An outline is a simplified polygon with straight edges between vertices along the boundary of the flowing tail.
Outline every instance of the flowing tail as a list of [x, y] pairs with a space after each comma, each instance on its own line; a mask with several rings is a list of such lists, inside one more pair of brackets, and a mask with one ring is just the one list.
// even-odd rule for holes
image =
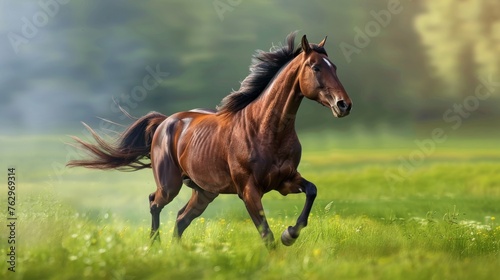
[[74, 145], [90, 154], [90, 158], [79, 160], [71, 160], [66, 165], [70, 167], [82, 167], [100, 169], [110, 169], [129, 170], [133, 171], [151, 167], [151, 163], [140, 161], [146, 158], [150, 158], [151, 143], [154, 134], [157, 128], [168, 116], [155, 112], [151, 112], [137, 120], [122, 133], [119, 136], [114, 143], [109, 143], [99, 136], [94, 130], [84, 123], [84, 125], [92, 135], [96, 142], [96, 144], [86, 142], [74, 136], [71, 137], [78, 143]]

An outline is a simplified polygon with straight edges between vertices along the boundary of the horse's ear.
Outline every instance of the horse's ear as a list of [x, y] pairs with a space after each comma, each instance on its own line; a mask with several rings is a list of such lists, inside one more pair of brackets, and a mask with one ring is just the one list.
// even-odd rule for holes
[[306, 35], [303, 35], [301, 42], [302, 48], [302, 50], [305, 52], [303, 53], [309, 54], [312, 50], [306, 37]]
[[320, 47], [324, 47], [324, 45], [327, 39], [327, 36], [325, 36], [325, 38], [317, 45]]

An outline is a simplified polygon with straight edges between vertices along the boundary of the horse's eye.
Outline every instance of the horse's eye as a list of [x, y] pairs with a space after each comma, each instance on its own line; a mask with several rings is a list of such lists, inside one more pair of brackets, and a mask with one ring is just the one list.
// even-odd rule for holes
[[312, 68], [313, 71], [315, 72], [319, 72], [320, 70], [320, 69], [317, 65], [313, 65]]

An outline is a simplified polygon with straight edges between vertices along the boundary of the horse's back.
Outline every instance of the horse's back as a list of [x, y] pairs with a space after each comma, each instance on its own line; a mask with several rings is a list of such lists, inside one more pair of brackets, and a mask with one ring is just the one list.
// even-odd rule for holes
[[201, 108], [198, 108], [187, 111], [183, 111], [175, 113], [167, 117], [159, 126], [155, 133], [154, 138], [154, 142], [165, 142], [162, 144], [167, 144], [167, 141], [170, 149], [176, 150], [174, 146], [177, 146], [178, 141], [186, 135], [193, 127], [204, 119], [211, 118], [215, 116], [216, 110]]
[[197, 108], [195, 109], [190, 110], [187, 112], [192, 112], [206, 114], [214, 114], [218, 111], [211, 109], [201, 108]]

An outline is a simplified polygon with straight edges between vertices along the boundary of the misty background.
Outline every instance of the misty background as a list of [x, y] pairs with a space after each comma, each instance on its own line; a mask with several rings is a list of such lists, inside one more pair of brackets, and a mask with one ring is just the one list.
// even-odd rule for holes
[[23, 134], [77, 133], [82, 130], [81, 120], [101, 130], [117, 128], [106, 126], [99, 117], [123, 124], [131, 123], [117, 108], [118, 104], [136, 118], [152, 110], [168, 114], [195, 108], [213, 108], [247, 76], [251, 57], [257, 49], [267, 50], [282, 43], [289, 32], [298, 30], [297, 40], [305, 33], [310, 42], [318, 42], [328, 35], [326, 49], [332, 61], [337, 65], [339, 77], [353, 101], [353, 110], [349, 118], [334, 120], [329, 110], [307, 100], [303, 102], [297, 120], [298, 130], [354, 130], [414, 133], [427, 127], [468, 125], [474, 135], [478, 130], [485, 132], [498, 128], [500, 84], [500, 2], [495, 0], [467, 1], [352, 0], [330, 1], [253, 1], [237, 0], [193, 1], [120, 1], [116, 0], [98, 1], [53, 0], [27, 1], [1, 0], [0, 8], [0, 135]]

